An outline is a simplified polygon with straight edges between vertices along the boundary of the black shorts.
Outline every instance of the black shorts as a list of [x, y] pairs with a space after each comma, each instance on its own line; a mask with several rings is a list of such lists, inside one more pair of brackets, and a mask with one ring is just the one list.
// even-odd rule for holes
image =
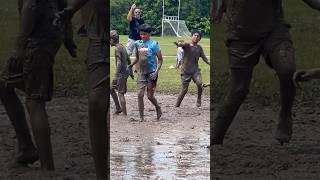
[[[252, 68], [258, 63], [261, 56], [263, 56], [266, 62], [269, 67], [273, 68], [273, 66], [271, 58], [271, 54], [279, 50], [280, 46], [282, 50], [287, 52], [278, 52], [287, 54], [292, 57], [293, 57], [293, 47], [291, 39], [289, 32], [289, 25], [283, 23], [279, 23], [273, 30], [270, 34], [263, 38], [256, 40], [252, 40], [250, 41], [241, 39], [237, 37], [233, 34], [229, 32], [227, 39], [226, 44], [228, 48], [229, 58], [229, 63], [231, 68]], [[284, 63], [290, 64], [294, 64], [293, 58], [282, 58], [285, 62]]]
[[52, 54], [45, 50], [38, 48], [30, 48], [32, 49], [27, 49], [26, 56], [14, 69], [9, 69], [9, 65], [11, 60], [9, 60], [1, 75], [1, 78], [4, 82], [5, 86], [14, 88], [18, 88], [26, 92], [26, 98], [28, 98], [46, 101], [50, 101], [52, 97], [53, 93], [53, 72], [54, 58]]

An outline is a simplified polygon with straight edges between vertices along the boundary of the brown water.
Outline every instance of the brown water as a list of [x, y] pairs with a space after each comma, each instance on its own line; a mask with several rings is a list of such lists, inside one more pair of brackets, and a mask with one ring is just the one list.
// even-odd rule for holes
[[205, 179], [209, 179], [210, 170], [209, 160], [210, 162], [210, 152], [206, 147], [209, 143], [209, 98], [204, 96], [202, 106], [200, 109], [195, 106], [196, 96], [186, 96], [180, 108], [175, 108], [174, 104], [177, 97], [169, 95], [161, 95], [157, 94], [156, 96], [162, 108], [163, 114], [160, 120], [156, 120], [156, 113], [153, 106], [145, 98], [145, 113], [146, 115], [145, 122], [130, 121], [129, 118], [139, 119], [137, 107], [137, 100], [135, 94], [129, 93], [127, 97], [128, 118], [123, 116], [112, 116], [111, 121], [111, 179]]

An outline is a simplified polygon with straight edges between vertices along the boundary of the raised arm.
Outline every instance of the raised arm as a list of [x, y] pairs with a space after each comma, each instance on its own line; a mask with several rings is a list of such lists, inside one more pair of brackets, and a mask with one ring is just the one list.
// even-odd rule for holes
[[178, 47], [182, 47], [183, 48], [191, 45], [189, 44], [191, 43], [183, 42], [172, 42]]
[[133, 11], [136, 7], [136, 4], [132, 4], [132, 5], [127, 15], [127, 19], [129, 22], [132, 21], [132, 17]]
[[318, 10], [320, 10], [320, 0], [303, 0], [304, 2], [312, 8]]

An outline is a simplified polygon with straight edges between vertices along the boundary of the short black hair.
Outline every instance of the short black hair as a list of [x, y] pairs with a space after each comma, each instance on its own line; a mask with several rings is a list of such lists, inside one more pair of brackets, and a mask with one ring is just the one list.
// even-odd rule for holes
[[152, 29], [150, 25], [147, 24], [143, 24], [139, 26], [139, 31], [142, 32], [151, 33], [152, 31]]
[[193, 37], [193, 34], [198, 33], [200, 37], [201, 40], [202, 36], [202, 35], [200, 31], [198, 30], [192, 30], [191, 34]]

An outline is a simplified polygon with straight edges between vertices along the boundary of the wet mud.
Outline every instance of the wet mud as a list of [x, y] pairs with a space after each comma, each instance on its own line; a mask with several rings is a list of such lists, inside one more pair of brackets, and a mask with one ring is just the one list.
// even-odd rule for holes
[[[177, 95], [168, 95], [156, 94], [156, 98], [162, 108], [163, 114], [159, 121], [156, 118], [156, 112], [154, 107], [145, 97], [145, 115], [146, 117], [144, 122], [139, 122], [139, 114], [137, 104], [137, 97], [136, 93], [128, 93], [126, 96], [127, 101], [128, 117], [120, 115], [111, 115], [112, 118], [110, 126], [111, 130], [111, 179], [171, 179], [209, 179], [210, 173], [210, 153], [207, 147], [209, 143], [209, 97], [203, 97], [202, 105], [201, 109], [196, 107], [196, 95], [187, 95], [179, 108], [174, 107]], [[115, 110], [112, 101], [111, 113]]]
[[279, 109], [276, 105], [262, 106], [252, 101], [248, 101], [242, 105], [240, 110], [236, 117], [227, 134], [223, 145], [213, 146], [211, 159], [212, 167], [211, 171], [213, 180], [246, 179], [288, 179], [292, 180], [309, 179], [318, 179], [320, 172], [320, 100], [315, 98], [313, 102], [297, 102], [294, 107], [293, 134], [291, 142], [281, 146], [277, 141], [273, 139], [273, 135], [277, 120], [277, 113]]
[[[135, 121], [139, 119], [137, 105], [136, 93], [126, 93], [128, 112], [128, 118], [121, 116], [113, 116], [113, 103], [111, 100], [111, 136], [110, 140], [111, 144], [111, 159], [110, 163], [111, 171], [111, 179], [184, 179], [209, 179], [209, 169], [210, 153], [206, 147], [209, 143], [209, 97], [203, 97], [202, 105], [201, 109], [196, 107], [196, 96], [187, 95], [179, 108], [174, 107], [176, 95], [169, 95], [155, 94], [162, 108], [163, 114], [160, 120], [156, 120], [156, 113], [153, 107], [149, 101], [145, 98], [145, 122]], [[0, 179], [9, 180], [90, 180], [95, 179], [95, 171], [88, 136], [87, 98], [83, 97], [55, 98], [47, 104], [47, 108], [51, 130], [51, 138], [56, 169], [54, 172], [43, 172], [39, 170], [40, 164], [37, 162], [27, 167], [11, 167], [15, 154], [16, 140], [15, 133], [12, 126], [2, 105], [0, 107]]]
[[39, 170], [40, 165], [38, 160], [36, 163], [27, 167], [20, 167], [12, 166], [15, 154], [16, 140], [15, 133], [12, 126], [2, 105], [0, 105], [0, 179], [7, 180], [49, 180], [53, 179], [58, 180], [88, 180], [95, 179], [95, 172], [88, 135], [87, 98], [73, 97], [75, 98], [54, 98], [51, 102], [47, 103], [47, 109], [51, 130], [51, 139], [56, 170], [53, 172], [44, 172]]

